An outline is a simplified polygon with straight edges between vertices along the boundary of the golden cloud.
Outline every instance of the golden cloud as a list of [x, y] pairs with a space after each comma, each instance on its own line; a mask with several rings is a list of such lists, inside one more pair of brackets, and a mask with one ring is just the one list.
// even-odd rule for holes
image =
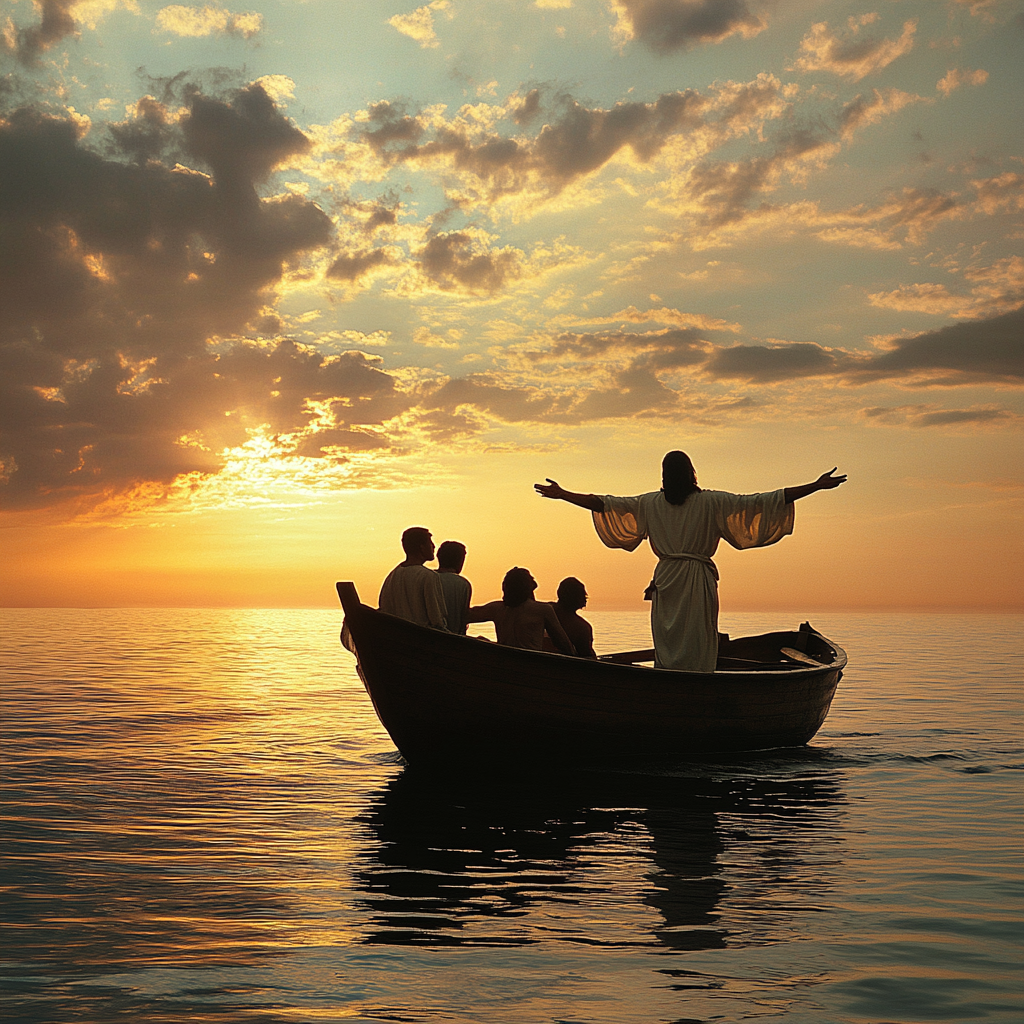
[[980, 86], [987, 82], [989, 75], [986, 70], [966, 70], [955, 68], [949, 70], [945, 76], [937, 83], [936, 89], [947, 97], [954, 91], [963, 86]]
[[957, 318], [977, 318], [1016, 309], [1024, 303], [1024, 258], [1012, 256], [996, 261], [989, 266], [968, 268], [963, 275], [972, 286], [967, 294], [950, 292], [945, 284], [925, 283], [902, 285], [891, 291], [868, 294], [869, 302], [876, 307], [938, 315], [951, 315]]
[[203, 37], [216, 34], [236, 35], [244, 39], [251, 39], [262, 30], [263, 15], [254, 12], [234, 13], [223, 8], [211, 6], [199, 7], [189, 7], [181, 5], [171, 5], [160, 10], [156, 17], [157, 28], [162, 31], [185, 37]]
[[896, 39], [876, 38], [861, 34], [861, 28], [878, 20], [877, 14], [867, 14], [858, 18], [853, 16], [848, 20], [846, 33], [838, 35], [830, 31], [827, 22], [815, 23], [800, 44], [801, 55], [791, 64], [790, 69], [808, 72], [824, 71], [858, 82], [868, 75], [884, 68], [913, 48], [917, 22], [912, 19], [905, 22], [900, 36]]
[[387, 22], [398, 31], [419, 43], [424, 48], [434, 48], [440, 45], [435, 33], [433, 16], [435, 12], [444, 12], [449, 18], [453, 17], [450, 0], [433, 0], [433, 2], [418, 8], [409, 14], [392, 16]]

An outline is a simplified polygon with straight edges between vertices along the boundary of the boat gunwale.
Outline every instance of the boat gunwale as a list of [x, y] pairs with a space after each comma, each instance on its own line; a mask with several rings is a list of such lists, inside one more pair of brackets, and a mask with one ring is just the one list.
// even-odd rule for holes
[[[702, 682], [725, 677], [761, 678], [781, 675], [798, 676], [826, 671], [843, 671], [849, 660], [844, 650], [812, 627], [793, 630], [771, 630], [765, 633], [735, 638], [733, 642], [759, 640], [776, 634], [789, 636], [804, 633], [818, 637], [836, 653], [834, 659], [816, 666], [791, 662], [760, 662], [758, 668], [740, 668], [716, 669], [712, 672], [676, 669], [638, 663], [626, 663], [607, 660], [622, 652], [612, 652], [594, 659], [548, 651], [513, 647], [499, 644], [484, 637], [473, 637], [418, 624], [367, 605], [358, 596], [354, 583], [342, 581], [335, 584], [347, 618], [354, 609], [359, 614], [368, 612], [400, 624], [403, 629], [423, 630], [428, 635], [459, 640], [475, 640], [488, 646], [482, 650], [498, 648], [503, 657], [517, 659], [525, 654], [531, 661], [535, 658], [556, 659], [575, 666], [583, 662], [589, 669], [601, 664], [603, 673], [607, 669], [616, 671], [627, 670], [649, 676], [652, 672], [662, 676], [675, 676], [682, 680], [695, 678]], [[350, 610], [343, 594], [343, 587], [350, 589], [356, 607]]]

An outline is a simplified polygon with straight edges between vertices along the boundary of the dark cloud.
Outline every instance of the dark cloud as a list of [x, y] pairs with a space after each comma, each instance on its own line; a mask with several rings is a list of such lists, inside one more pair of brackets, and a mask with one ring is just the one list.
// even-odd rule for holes
[[693, 90], [664, 94], [652, 103], [620, 103], [608, 110], [587, 108], [573, 99], [563, 99], [559, 113], [532, 141], [522, 142], [493, 133], [480, 140], [470, 138], [463, 130], [449, 126], [432, 129], [397, 105], [382, 103], [370, 107], [370, 127], [362, 136], [383, 160], [390, 162], [446, 160], [488, 182], [494, 194], [519, 191], [531, 180], [538, 180], [555, 193], [574, 180], [601, 167], [623, 148], [629, 147], [640, 161], [652, 160], [673, 135], [699, 126], [708, 101]]
[[355, 431], [343, 428], [331, 428], [306, 437], [297, 445], [294, 454], [301, 457], [320, 458], [328, 455], [328, 450], [332, 448], [350, 452], [378, 450], [390, 447], [388, 440], [378, 435], [362, 431]]
[[333, 410], [338, 424], [360, 424], [377, 423], [402, 411], [407, 401], [396, 391], [393, 379], [379, 368], [376, 359], [355, 351], [329, 357], [286, 338], [270, 344], [236, 342], [208, 368], [217, 375], [223, 395], [221, 403], [228, 409], [241, 411], [251, 421], [267, 423], [275, 433], [290, 433], [301, 429], [309, 423], [306, 402], [345, 399]]
[[596, 389], [586, 394], [572, 409], [569, 418], [575, 421], [587, 421], [599, 419], [641, 416], [674, 410], [678, 405], [678, 395], [666, 386], [646, 367], [634, 365], [616, 374], [613, 387]]
[[900, 341], [889, 351], [872, 355], [827, 348], [811, 343], [798, 343], [769, 346], [741, 345], [716, 349], [702, 369], [712, 376], [766, 383], [779, 382], [809, 377], [838, 377], [857, 384], [875, 380], [907, 380], [949, 386], [986, 382], [1021, 383], [1024, 379], [1024, 308], [994, 318], [956, 324]]
[[[0, 119], [0, 423], [5, 504], [26, 507], [168, 483], [181, 473], [218, 471], [223, 448], [245, 441], [246, 429], [264, 425], [279, 435], [313, 430], [309, 401], [326, 403], [334, 412], [331, 434], [315, 450], [347, 444], [364, 449], [375, 441], [352, 425], [380, 423], [408, 407], [409, 401], [373, 360], [358, 353], [329, 357], [285, 339], [261, 343], [229, 339], [281, 330], [280, 319], [265, 312], [285, 272], [331, 243], [332, 222], [315, 204], [296, 196], [261, 200], [256, 189], [280, 163], [306, 150], [309, 141], [279, 113], [260, 86], [249, 86], [222, 100], [192, 90], [180, 122], [169, 118], [160, 100], [147, 99], [138, 104], [138, 117], [106, 135], [106, 152], [91, 148], [77, 123], [24, 106]], [[197, 169], [175, 166], [180, 158]]]
[[450, 380], [430, 395], [421, 399], [420, 408], [428, 412], [458, 413], [466, 408], [474, 409], [509, 422], [542, 421], [553, 419], [566, 408], [566, 402], [540, 389], [506, 385], [491, 375], [481, 373]]
[[329, 278], [354, 282], [375, 268], [391, 264], [395, 261], [387, 249], [375, 249], [358, 253], [338, 255], [326, 273]]
[[173, 131], [167, 105], [150, 96], [144, 96], [136, 106], [136, 118], [107, 125], [110, 142], [109, 153], [126, 156], [138, 163], [143, 164], [160, 158], [173, 137]]
[[530, 353], [530, 357], [535, 360], [574, 358], [587, 359], [614, 353], [631, 353], [650, 367], [665, 369], [702, 364], [706, 360], [711, 347], [703, 332], [692, 329], [670, 329], [650, 332], [633, 332], [613, 331], [578, 334], [566, 332], [555, 337], [550, 347], [542, 351]]
[[531, 122], [540, 112], [541, 91], [536, 88], [529, 91], [525, 97], [514, 107], [513, 118], [517, 124], [523, 125]]
[[402, 205], [397, 196], [392, 190], [375, 200], [363, 200], [345, 199], [339, 204], [350, 220], [352, 228], [362, 234], [372, 236], [381, 229], [394, 227], [398, 222], [398, 215]]
[[364, 137], [375, 151], [382, 153], [401, 151], [396, 144], [414, 144], [424, 135], [424, 128], [416, 117], [408, 115], [402, 105], [385, 101], [369, 105], [368, 111], [372, 128], [364, 132]]
[[3, 220], [4, 310], [0, 338], [40, 337], [66, 355], [88, 359], [103, 349], [165, 355], [173, 347], [201, 345], [209, 335], [237, 332], [264, 305], [264, 291], [278, 282], [288, 264], [330, 241], [331, 223], [317, 206], [297, 197], [260, 202], [252, 175], [266, 175], [278, 159], [299, 147], [287, 123], [284, 130], [266, 117], [267, 152], [259, 154], [257, 128], [244, 111], [247, 101], [267, 98], [257, 86], [232, 104], [196, 97], [194, 106], [206, 109], [217, 103], [222, 123], [243, 122], [235, 138], [249, 136], [233, 163], [229, 152], [210, 153], [216, 163], [213, 178], [150, 161], [140, 166], [104, 158], [86, 145], [75, 122], [48, 116], [31, 108], [19, 108], [0, 124], [0, 154], [4, 179], [0, 194], [0, 216]]
[[398, 203], [388, 206], [376, 205], [363, 225], [363, 229], [367, 234], [371, 234], [380, 228], [394, 226], [397, 222]]
[[924, 406], [901, 406], [897, 407], [873, 407], [862, 410], [861, 414], [867, 419], [890, 426], [910, 426], [916, 428], [922, 428], [952, 426], [982, 426], [1014, 419], [1014, 415], [1005, 409], [992, 407], [952, 410], [937, 410]]
[[415, 422], [429, 437], [432, 442], [445, 442], [459, 440], [477, 434], [482, 428], [484, 424], [478, 416], [468, 414], [464, 411], [454, 412], [447, 409], [435, 409], [419, 413], [415, 416]]
[[[648, 415], [669, 411], [678, 405], [678, 395], [662, 383], [647, 366], [631, 365], [615, 374], [611, 386], [588, 390], [584, 388], [556, 391], [508, 384], [501, 375], [479, 373], [451, 380], [419, 402], [419, 409], [434, 417], [433, 425], [436, 430], [452, 431], [454, 436], [473, 427], [480, 430], [479, 416], [487, 416], [511, 423], [577, 423], [594, 420]], [[452, 416], [466, 417], [457, 424], [450, 420]]]
[[[16, 30], [14, 34], [13, 49], [20, 61], [28, 65], [34, 64], [41, 54], [63, 39], [77, 34], [76, 22], [72, 12], [79, 0], [34, 0], [34, 4], [41, 16], [38, 24]], [[0, 44], [0, 52], [4, 48]]]
[[747, 345], [740, 345], [718, 349], [707, 362], [705, 369], [711, 376], [769, 383], [815, 376], [832, 376], [841, 373], [855, 362], [854, 357], [840, 351], [827, 349], [812, 343], [797, 343], [770, 347]]
[[[753, 212], [770, 209], [760, 197], [774, 190], [784, 175], [799, 176], [810, 163], [827, 161], [838, 149], [841, 139], [848, 139], [858, 127], [874, 122], [920, 98], [894, 89], [884, 94], [875, 89], [871, 97], [859, 96], [841, 108], [834, 122], [820, 121], [788, 126], [765, 145], [767, 153], [736, 161], [703, 161], [694, 167], [686, 187], [688, 195], [702, 209], [697, 221], [704, 226], [720, 227], [741, 222]], [[898, 208], [886, 220], [889, 231], [904, 226], [913, 234], [954, 213], [962, 205], [956, 197], [930, 189], [907, 189], [895, 204]], [[745, 84], [722, 112], [720, 120], [723, 125], [745, 125], [781, 98], [780, 82], [761, 75], [758, 80]]]
[[1024, 308], [989, 319], [959, 323], [897, 342], [891, 350], [873, 354], [826, 347], [810, 342], [766, 345], [744, 344], [721, 346], [711, 342], [708, 332], [690, 328], [650, 332], [609, 331], [579, 334], [567, 332], [555, 336], [547, 348], [526, 353], [530, 361], [599, 360], [625, 356], [630, 370], [650, 372], [685, 368], [716, 379], [735, 379], [757, 384], [772, 384], [817, 377], [841, 379], [853, 384], [879, 380], [902, 380], [916, 384], [954, 386], [987, 382], [1013, 384], [1024, 382]]
[[938, 374], [951, 383], [967, 383], [983, 381], [1017, 383], [1024, 381], [1024, 308], [992, 318], [955, 324], [899, 342], [893, 349], [873, 357], [858, 368], [860, 378], [897, 378], [922, 375], [933, 377]]
[[471, 236], [463, 231], [435, 234], [416, 255], [422, 274], [444, 291], [463, 290], [476, 294], [492, 294], [507, 282], [521, 275], [522, 254], [515, 249], [483, 250]]
[[536, 159], [553, 175], [567, 180], [592, 171], [606, 162], [623, 147], [629, 146], [640, 160], [648, 161], [661, 150], [670, 136], [685, 128], [696, 128], [701, 122], [701, 115], [707, 101], [694, 90], [662, 94], [654, 103], [619, 103], [609, 110], [589, 109], [574, 101], [569, 102], [561, 118], [553, 124], [544, 126], [536, 142]]
[[735, 162], [705, 162], [695, 167], [688, 182], [687, 191], [704, 209], [699, 221], [706, 226], [719, 227], [740, 221], [749, 215], [754, 197], [773, 188], [786, 168], [834, 146], [833, 133], [823, 128], [800, 127], [792, 129], [774, 143], [773, 151], [768, 155]]
[[613, 7], [619, 15], [620, 22], [633, 38], [637, 39], [657, 53], [670, 53], [702, 43], [719, 42], [736, 33], [748, 36], [761, 31], [766, 24], [763, 18], [753, 12], [745, 0], [613, 0]]
[[968, 424], [987, 423], [1008, 418], [1009, 414], [1006, 410], [996, 409], [988, 409], [984, 410], [951, 410], [926, 413], [919, 417], [914, 425], [923, 427]]
[[312, 145], [304, 134], [278, 112], [273, 100], [258, 83], [238, 91], [230, 103], [195, 93], [190, 96], [189, 111], [180, 126], [187, 151], [212, 169], [215, 181], [225, 190], [237, 188], [248, 193], [254, 184], [264, 181], [273, 169], [290, 157], [305, 153]]

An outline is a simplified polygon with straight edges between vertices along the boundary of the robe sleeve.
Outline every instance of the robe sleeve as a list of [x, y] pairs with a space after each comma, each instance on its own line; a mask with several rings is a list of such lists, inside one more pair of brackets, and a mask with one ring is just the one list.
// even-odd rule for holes
[[746, 495], [737, 495], [724, 492], [715, 492], [720, 497], [716, 507], [717, 525], [723, 539], [736, 548], [741, 549], [771, 545], [793, 532], [795, 517], [794, 503], [785, 504], [783, 488], [776, 491]]
[[604, 511], [592, 513], [595, 529], [600, 539], [606, 546], [631, 551], [635, 550], [647, 535], [645, 525], [640, 522], [640, 496], [628, 497], [602, 496]]

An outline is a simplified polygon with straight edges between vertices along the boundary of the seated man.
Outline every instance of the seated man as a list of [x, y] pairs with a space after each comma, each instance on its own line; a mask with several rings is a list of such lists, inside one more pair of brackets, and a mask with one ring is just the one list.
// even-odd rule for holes
[[434, 559], [434, 546], [430, 532], [421, 526], [406, 529], [402, 536], [402, 545], [407, 558], [391, 571], [383, 583], [379, 598], [379, 610], [409, 620], [415, 623], [440, 629], [447, 629], [444, 596], [437, 573], [425, 567], [424, 563]]
[[465, 635], [466, 631], [472, 590], [470, 582], [461, 573], [466, 557], [466, 546], [458, 541], [445, 541], [437, 549], [438, 568], [437, 572], [444, 596], [449, 631]]
[[552, 605], [535, 601], [533, 594], [538, 584], [526, 568], [514, 567], [507, 572], [502, 583], [503, 599], [469, 609], [468, 622], [494, 621], [498, 644], [539, 651], [544, 649], [545, 631], [559, 652], [570, 655], [575, 653], [572, 645], [558, 621]]
[[597, 658], [593, 644], [593, 629], [590, 623], [578, 614], [578, 610], [585, 607], [587, 603], [587, 594], [584, 584], [576, 578], [568, 577], [559, 584], [557, 591], [557, 601], [553, 605], [556, 615], [566, 634], [572, 643], [578, 656], [588, 658]]

